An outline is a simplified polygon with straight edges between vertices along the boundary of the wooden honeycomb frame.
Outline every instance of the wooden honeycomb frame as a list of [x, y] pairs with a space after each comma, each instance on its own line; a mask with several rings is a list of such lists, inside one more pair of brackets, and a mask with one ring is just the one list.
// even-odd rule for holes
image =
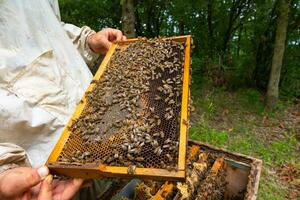
[[[181, 36], [169, 38], [175, 41], [185, 43], [186, 48], [184, 53], [185, 55], [183, 75], [181, 108], [179, 140], [179, 149], [177, 170], [170, 171], [166, 169], [150, 168], [139, 168], [137, 167], [134, 174], [128, 174], [128, 167], [107, 166], [103, 164], [97, 165], [97, 164], [69, 165], [62, 165], [57, 162], [60, 155], [70, 135], [70, 132], [67, 127], [71, 126], [73, 120], [79, 117], [85, 106], [86, 100], [85, 96], [82, 98], [70, 120], [64, 129], [61, 136], [49, 157], [46, 164], [52, 172], [72, 177], [83, 178], [121, 177], [126, 177], [130, 178], [134, 177], [167, 180], [183, 180], [185, 177], [186, 153], [187, 146], [188, 124], [187, 125], [188, 118], [189, 85], [190, 80], [190, 56], [191, 36]], [[106, 55], [93, 79], [94, 80], [99, 80], [104, 72], [106, 67], [115, 51], [118, 46], [127, 45], [142, 39], [130, 39], [125, 42], [121, 42], [117, 44], [113, 44]], [[94, 86], [92, 83], [87, 90], [87, 92], [92, 90]]]

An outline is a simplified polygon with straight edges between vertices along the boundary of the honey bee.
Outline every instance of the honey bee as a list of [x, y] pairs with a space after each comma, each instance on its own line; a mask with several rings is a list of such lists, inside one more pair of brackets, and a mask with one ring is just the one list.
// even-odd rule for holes
[[114, 159], [114, 157], [109, 157], [106, 161], [107, 163], [111, 163]]
[[149, 109], [153, 114], [155, 111], [154, 107], [149, 107]]
[[161, 92], [165, 90], [160, 86], [156, 89]]
[[136, 166], [140, 168], [144, 168], [144, 165], [140, 163], [137, 163]]
[[157, 132], [152, 135], [155, 137], [157, 137], [161, 135], [159, 134], [161, 133]]
[[175, 103], [176, 102], [172, 99], [168, 101], [168, 104], [171, 105]]
[[144, 161], [144, 158], [142, 157], [137, 157], [135, 160], [140, 162]]
[[161, 123], [161, 119], [158, 119], [157, 121], [157, 125], [158, 127]]
[[163, 142], [165, 143], [163, 144], [167, 144], [172, 142], [173, 141], [169, 138]]
[[160, 156], [163, 150], [162, 151], [161, 147], [156, 147], [154, 150], [154, 154], [157, 154], [155, 155]]
[[182, 121], [184, 125], [189, 126], [189, 123], [186, 119], [182, 119], [184, 120]]
[[128, 168], [128, 172], [127, 170], [128, 174], [134, 174], [136, 169], [136, 166], [134, 165], [130, 165]]
[[114, 156], [115, 159], [118, 159], [119, 157], [119, 153], [115, 153]]
[[87, 151], [82, 154], [84, 157], [88, 157], [92, 154], [88, 151]]
[[159, 145], [157, 141], [158, 140], [153, 140], [152, 142], [152, 146], [155, 147], [157, 147]]
[[162, 161], [161, 160], [160, 164], [162, 168], [166, 168], [166, 164]]
[[170, 163], [173, 159], [173, 158], [170, 154], [166, 154], [167, 159], [168, 157], [168, 159]]
[[153, 99], [157, 100], [157, 101], [162, 99], [159, 95], [155, 95], [155, 98]]

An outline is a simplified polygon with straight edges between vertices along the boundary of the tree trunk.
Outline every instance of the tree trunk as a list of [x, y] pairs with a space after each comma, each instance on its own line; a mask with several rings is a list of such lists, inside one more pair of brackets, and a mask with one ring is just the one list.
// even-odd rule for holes
[[266, 106], [269, 108], [273, 108], [276, 104], [278, 99], [279, 87], [280, 76], [283, 59], [285, 47], [286, 35], [288, 23], [288, 18], [291, 0], [280, 0], [279, 9], [279, 14], [276, 31], [276, 36], [275, 40], [274, 51], [272, 61], [271, 71], [270, 73], [267, 91]]
[[135, 27], [135, 21], [134, 4], [134, 0], [123, 0], [122, 3], [122, 29], [124, 33], [127, 38], [133, 38], [136, 36]]

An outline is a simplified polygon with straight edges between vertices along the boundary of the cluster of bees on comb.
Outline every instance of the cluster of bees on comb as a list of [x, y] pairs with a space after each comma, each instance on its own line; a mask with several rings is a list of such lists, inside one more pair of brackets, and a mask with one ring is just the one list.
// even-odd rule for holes
[[166, 39], [158, 39], [148, 40], [140, 40], [125, 47], [120, 46], [116, 49], [100, 79], [92, 81], [93, 88], [90, 92], [86, 92], [86, 103], [83, 112], [68, 128], [71, 133], [69, 140], [76, 138], [80, 138], [84, 146], [84, 150], [79, 150], [71, 146], [67, 142], [59, 158], [59, 162], [74, 163], [93, 163], [97, 162], [112, 166], [124, 166], [129, 167], [129, 173], [134, 172], [135, 167], [145, 167], [164, 168], [172, 170], [176, 169], [179, 144], [179, 134], [184, 56], [185, 44]]

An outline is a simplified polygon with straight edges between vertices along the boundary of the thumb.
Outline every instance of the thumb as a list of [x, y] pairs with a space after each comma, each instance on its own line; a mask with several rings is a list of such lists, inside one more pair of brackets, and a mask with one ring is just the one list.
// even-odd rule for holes
[[36, 169], [27, 168], [22, 171], [22, 176], [21, 174], [20, 180], [18, 184], [19, 185], [18, 188], [25, 191], [41, 182], [49, 173], [49, 169], [45, 166], [41, 166], [43, 167]]
[[0, 186], [1, 190], [4, 195], [9, 197], [19, 195], [27, 191], [32, 187], [38, 184], [42, 179], [48, 175], [49, 171], [47, 167], [44, 166], [37, 169], [34, 169], [26, 167], [21, 167], [8, 170], [2, 174], [2, 181], [0, 181]]
[[38, 200], [51, 200], [52, 198], [52, 184], [51, 186], [53, 178], [53, 176], [52, 175], [48, 175], [42, 183], [39, 195], [38, 196]]

